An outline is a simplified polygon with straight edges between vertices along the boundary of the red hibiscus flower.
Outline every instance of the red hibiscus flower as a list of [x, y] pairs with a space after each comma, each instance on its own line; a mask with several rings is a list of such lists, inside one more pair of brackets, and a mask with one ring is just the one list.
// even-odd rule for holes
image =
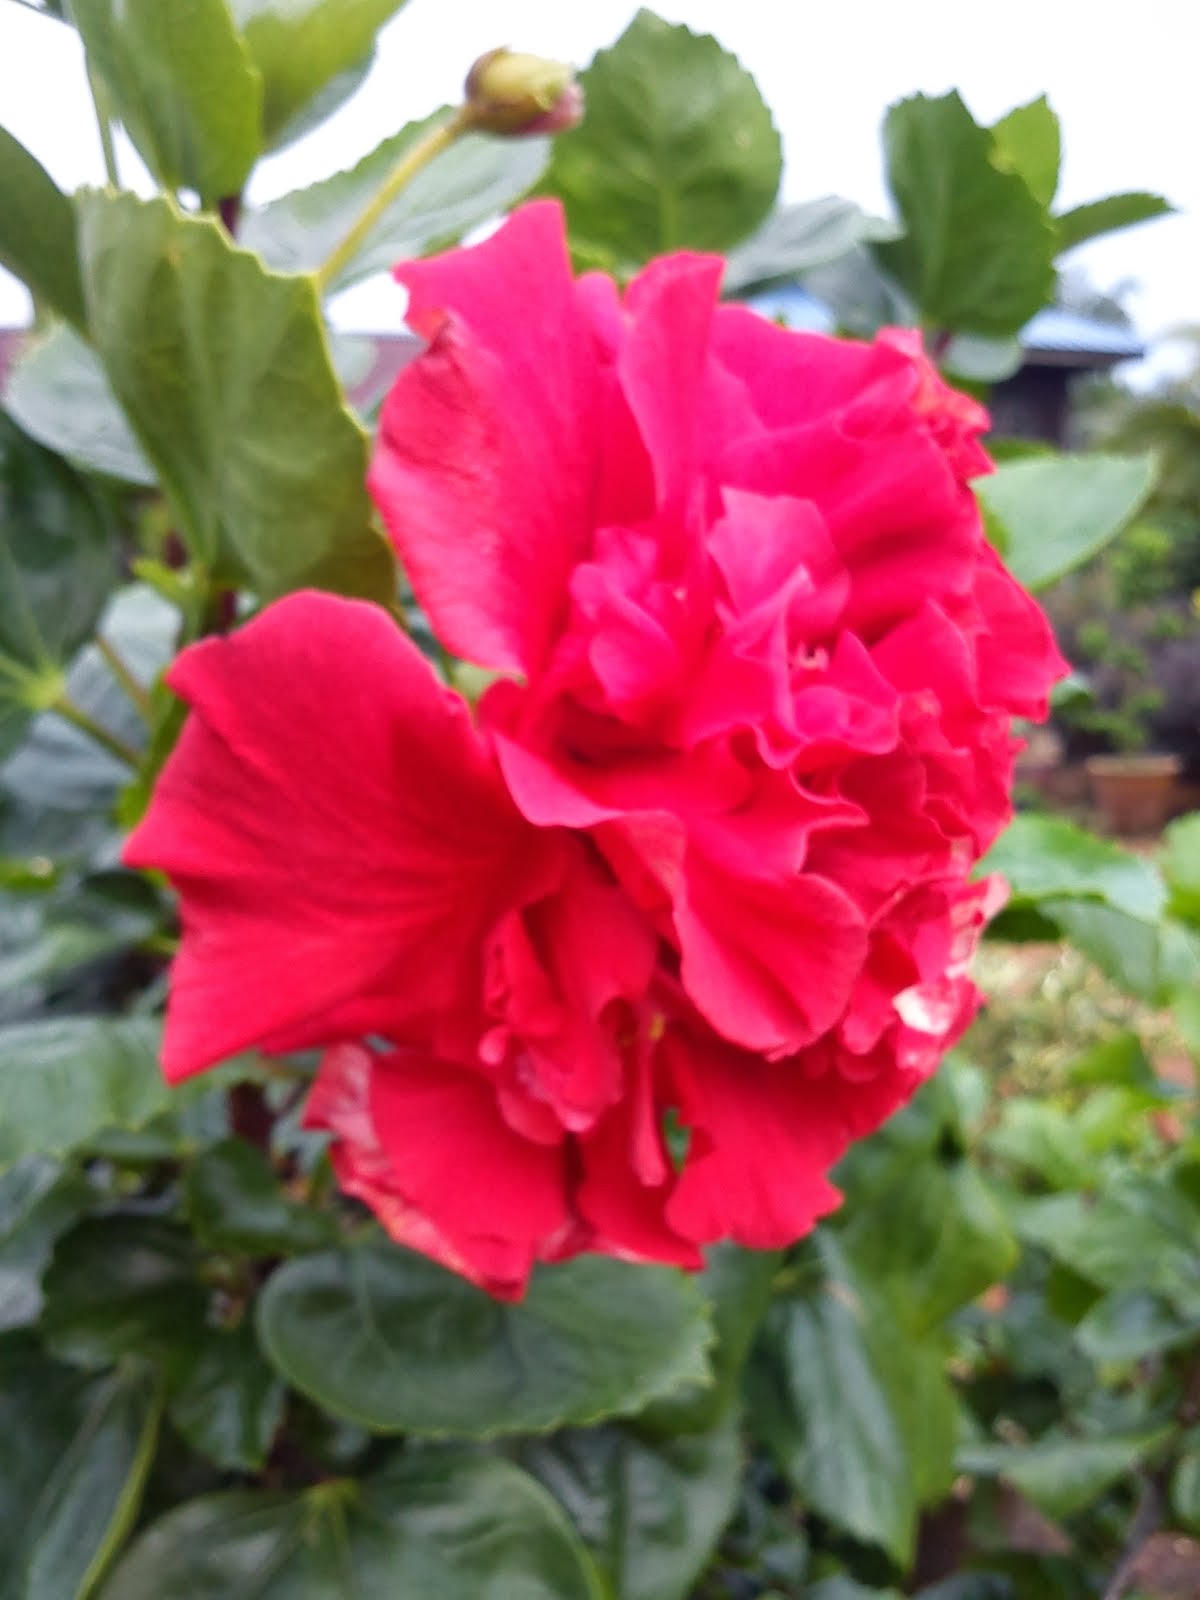
[[251, 1043], [271, 1052], [327, 1044], [307, 1120], [330, 1131], [341, 1184], [373, 1207], [391, 1233], [501, 1294], [519, 1294], [534, 1263], [589, 1250], [696, 1266], [699, 1245], [724, 1236], [764, 1247], [794, 1240], [837, 1201], [826, 1174], [843, 1152], [907, 1099], [970, 1020], [977, 1000], [965, 966], [1000, 889], [968, 875], [1009, 815], [1013, 715], [1038, 716], [1062, 664], [1041, 613], [987, 546], [969, 479], [989, 466], [978, 442], [987, 414], [945, 386], [909, 332], [886, 333], [870, 346], [790, 333], [717, 299], [721, 262], [683, 254], [656, 262], [621, 295], [606, 277], [572, 278], [556, 206], [526, 206], [484, 245], [402, 267], [411, 323], [429, 342], [386, 400], [370, 485], [421, 603], [449, 652], [499, 673], [472, 716], [380, 611], [316, 594], [282, 600], [234, 636], [186, 652], [170, 679], [194, 711], [125, 858], [166, 870], [181, 893], [184, 936], [167, 1017], [166, 1070], [181, 1076]]

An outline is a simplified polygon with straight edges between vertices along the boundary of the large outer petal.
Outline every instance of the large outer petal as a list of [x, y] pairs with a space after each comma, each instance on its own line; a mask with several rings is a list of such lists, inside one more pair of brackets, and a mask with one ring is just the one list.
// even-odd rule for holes
[[409, 322], [430, 341], [428, 350], [401, 373], [384, 405], [369, 485], [416, 591], [443, 645], [462, 658], [502, 670], [531, 671], [540, 665], [563, 617], [568, 573], [590, 548], [592, 500], [598, 472], [597, 424], [601, 374], [587, 311], [571, 278], [560, 207], [547, 201], [524, 207], [485, 243], [398, 267], [397, 276], [410, 290]]
[[421, 1032], [444, 1039], [447, 1024], [468, 1027], [479, 1006], [482, 934], [502, 911], [533, 894], [557, 871], [557, 841], [521, 820], [464, 703], [437, 682], [429, 666], [383, 611], [367, 604], [308, 592], [282, 600], [229, 638], [207, 640], [182, 654], [168, 682], [194, 708], [145, 817], [126, 845], [126, 863], [165, 871], [181, 894], [184, 934], [168, 1010], [164, 1067], [176, 1079], [249, 1045], [281, 1050], [373, 1033]]

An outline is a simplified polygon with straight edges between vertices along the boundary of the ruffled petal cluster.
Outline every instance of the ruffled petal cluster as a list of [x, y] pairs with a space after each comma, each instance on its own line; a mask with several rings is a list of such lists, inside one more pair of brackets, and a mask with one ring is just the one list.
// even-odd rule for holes
[[421, 604], [445, 650], [496, 675], [474, 709], [447, 687], [381, 610], [315, 593], [280, 600], [235, 634], [186, 651], [169, 679], [193, 711], [125, 859], [166, 871], [181, 895], [184, 935], [167, 1016], [166, 1071], [182, 1077], [250, 1044], [271, 1052], [327, 1045], [306, 1118], [332, 1134], [336, 1172], [395, 1236], [505, 1297], [522, 1293], [533, 1265], [588, 1250], [695, 1267], [710, 1240], [779, 1247], [837, 1204], [828, 1169], [914, 1092], [975, 1013], [968, 960], [1003, 887], [971, 872], [1010, 814], [1014, 716], [1038, 718], [1063, 665], [1044, 617], [987, 545], [970, 479], [987, 470], [984, 410], [945, 385], [907, 330], [864, 344], [788, 332], [719, 299], [720, 260], [683, 254], [656, 261], [621, 294], [606, 276], [572, 277], [557, 206], [527, 205], [486, 243], [398, 268], [425, 352], [401, 374], [385, 404], [369, 485]]

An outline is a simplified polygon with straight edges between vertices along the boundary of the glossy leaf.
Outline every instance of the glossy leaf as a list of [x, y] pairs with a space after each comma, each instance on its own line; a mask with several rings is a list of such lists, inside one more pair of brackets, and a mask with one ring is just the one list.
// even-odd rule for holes
[[770, 1300], [773, 1281], [783, 1259], [781, 1251], [749, 1250], [732, 1243], [721, 1243], [708, 1248], [706, 1270], [695, 1280], [707, 1301], [715, 1338], [710, 1354], [712, 1378], [655, 1402], [638, 1415], [638, 1428], [649, 1434], [680, 1434], [711, 1429], [731, 1409], [739, 1392], [743, 1367]]
[[532, 1431], [634, 1412], [648, 1401], [705, 1376], [709, 1331], [699, 1290], [678, 1273], [587, 1256], [537, 1273], [523, 1302], [502, 1303], [427, 1260], [380, 1240], [359, 1247], [295, 1260], [273, 1274], [259, 1302], [260, 1331], [266, 1351], [284, 1377], [331, 1412], [378, 1431], [473, 1437]]
[[136, 1517], [156, 1437], [160, 1402], [157, 1383], [150, 1371], [135, 1363], [95, 1378], [66, 1369], [44, 1356], [30, 1337], [17, 1334], [0, 1339], [0, 1434], [8, 1467], [0, 1476], [0, 1600], [86, 1600]]
[[819, 1235], [807, 1260], [805, 1276], [796, 1291], [771, 1306], [761, 1347], [749, 1372], [749, 1392], [752, 1422], [807, 1506], [860, 1540], [882, 1546], [902, 1565], [912, 1557], [919, 1505], [942, 1498], [952, 1479], [957, 1417], [937, 1343], [898, 1339], [890, 1308], [849, 1267], [828, 1235]]
[[1059, 252], [1064, 253], [1091, 239], [1172, 213], [1174, 208], [1161, 195], [1145, 192], [1128, 192], [1114, 195], [1073, 208], [1055, 218]]
[[77, 1365], [101, 1368], [130, 1354], [164, 1361], [189, 1348], [195, 1331], [204, 1326], [208, 1296], [198, 1277], [199, 1259], [186, 1232], [156, 1219], [120, 1215], [87, 1220], [60, 1241], [43, 1282], [46, 1306], [42, 1325], [48, 1345], [56, 1355]]
[[729, 252], [722, 286], [724, 294], [743, 294], [781, 280], [788, 280], [817, 267], [836, 260], [864, 241], [892, 238], [898, 231], [893, 223], [866, 214], [853, 202], [833, 195], [782, 207], [771, 215], [757, 232]]
[[1151, 456], [1123, 457], [1091, 453], [1082, 456], [1016, 461], [1001, 465], [993, 475], [975, 481], [977, 497], [1006, 530], [1004, 560], [1019, 582], [1034, 592], [1045, 588], [1102, 550], [1134, 517], [1153, 489], [1157, 469]]
[[[391, 549], [374, 527], [365, 484], [367, 440], [345, 405], [332, 369], [313, 282], [270, 274], [252, 254], [235, 248], [215, 222], [185, 216], [167, 201], [91, 192], [80, 197], [81, 249], [94, 339], [113, 388], [166, 491], [181, 530], [197, 559], [226, 577], [245, 580], [265, 598], [310, 585], [389, 601], [395, 585]], [[205, 305], [204, 320], [196, 320], [191, 307]]]
[[43, 1304], [41, 1281], [56, 1239], [82, 1217], [96, 1198], [86, 1179], [42, 1157], [28, 1157], [0, 1175], [0, 1333], [34, 1324], [40, 1315]]
[[12, 749], [23, 733], [33, 711], [50, 706], [62, 690], [64, 666], [93, 629], [117, 572], [110, 518], [95, 489], [58, 458], [28, 439], [0, 412], [0, 758]]
[[992, 134], [1002, 159], [1023, 178], [1031, 192], [1041, 205], [1048, 208], [1057, 192], [1061, 159], [1061, 133], [1058, 119], [1044, 95], [1011, 111], [992, 127]]
[[[467, 134], [415, 176], [365, 239], [360, 249], [326, 288], [332, 293], [396, 264], [457, 241], [463, 234], [508, 210], [537, 180], [548, 162], [549, 140], [536, 138], [504, 139]], [[245, 216], [240, 233], [242, 244], [259, 253], [269, 266], [285, 272], [311, 272], [321, 265], [348, 232], [406, 150], [448, 115], [444, 110], [402, 129], [351, 169], [284, 196]]]
[[227, 0], [119, 0], [74, 0], [72, 16], [84, 40], [90, 61], [107, 87], [114, 109], [147, 166], [164, 187], [193, 189], [208, 204], [239, 193], [262, 147], [262, 81], [232, 21]]
[[781, 168], [780, 140], [753, 78], [712, 38], [669, 23], [642, 9], [612, 48], [599, 52], [581, 77], [588, 110], [581, 126], [556, 138], [542, 192], [560, 197], [565, 204], [571, 245], [590, 262], [628, 272], [662, 252], [681, 249], [724, 250], [742, 240], [764, 221], [775, 199]]
[[1001, 337], [1014, 334], [1052, 297], [1055, 235], [1043, 208], [1020, 175], [996, 160], [997, 144], [992, 132], [977, 125], [956, 91], [939, 98], [918, 95], [892, 105], [885, 120], [884, 137], [888, 182], [907, 233], [903, 238], [873, 246], [878, 259], [916, 301], [924, 322], [939, 329]]
[[59, 190], [41, 164], [8, 132], [0, 127], [0, 192], [5, 197], [0, 213], [0, 263], [23, 281], [35, 299], [82, 328], [85, 314], [77, 251], [75, 216], [71, 200]]
[[403, 8], [406, 0], [229, 0], [229, 6], [252, 60], [263, 78], [263, 123], [266, 139], [273, 144], [290, 135], [298, 115], [332, 82], [369, 56], [379, 29]]
[[969, 1446], [959, 1453], [959, 1464], [963, 1471], [981, 1475], [1002, 1474], [1046, 1515], [1062, 1519], [1083, 1510], [1120, 1479], [1169, 1434], [1169, 1430], [1156, 1430], [1125, 1437], [1090, 1438], [1046, 1437], [1029, 1446]]
[[0, 1027], [0, 1167], [29, 1154], [65, 1153], [100, 1130], [110, 1126], [136, 1127], [165, 1108], [169, 1095], [158, 1065], [159, 1024], [154, 1020], [96, 1016], [51, 1018]]
[[194, 1500], [168, 1514], [140, 1536], [103, 1591], [104, 1600], [297, 1600], [364, 1600], [367, 1595], [511, 1600], [604, 1600], [596, 1574], [564, 1515], [540, 1486], [519, 1468], [499, 1459], [432, 1450], [405, 1456], [361, 1482], [335, 1481], [300, 1494], [232, 1493]]
[[109, 386], [104, 370], [92, 349], [66, 325], [60, 323], [27, 344], [9, 378], [3, 402], [12, 417], [34, 439], [86, 469], [142, 486], [152, 486], [158, 481]]
[[565, 1508], [614, 1594], [624, 1600], [683, 1600], [706, 1563], [733, 1510], [742, 1470], [739, 1431], [729, 1418], [717, 1430], [652, 1443], [640, 1438], [629, 1425], [607, 1424], [598, 1428], [568, 1430], [532, 1443], [522, 1451], [521, 1461]]
[[1062, 819], [1043, 815], [1024, 814], [1017, 816], [984, 859], [982, 871], [1001, 873], [1011, 888], [1013, 905], [1034, 906], [1053, 900], [1075, 899], [1098, 902], [1131, 918], [1153, 923], [1161, 917], [1166, 895], [1161, 881], [1149, 862]]
[[197, 1324], [186, 1356], [175, 1366], [170, 1404], [170, 1420], [190, 1446], [223, 1470], [253, 1472], [262, 1468], [284, 1413], [285, 1388], [262, 1355], [251, 1323], [247, 1321], [229, 1332]]
[[336, 1241], [337, 1227], [332, 1217], [288, 1199], [266, 1155], [244, 1140], [232, 1137], [208, 1148], [190, 1164], [183, 1184], [189, 1222], [198, 1240], [208, 1249], [274, 1256], [318, 1249]]
[[1170, 910], [1180, 917], [1200, 927], [1200, 812], [1181, 818], [1171, 824], [1164, 835], [1165, 851], [1161, 862], [1170, 893]]

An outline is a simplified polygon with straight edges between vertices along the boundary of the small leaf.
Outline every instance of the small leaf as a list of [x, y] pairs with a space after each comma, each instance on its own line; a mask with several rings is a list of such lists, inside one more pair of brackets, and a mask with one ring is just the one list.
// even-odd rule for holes
[[942, 1353], [935, 1342], [898, 1338], [888, 1304], [851, 1270], [831, 1235], [821, 1231], [809, 1248], [802, 1287], [772, 1305], [761, 1346], [749, 1372], [748, 1392], [753, 1423], [807, 1506], [860, 1540], [882, 1546], [902, 1566], [912, 1558], [919, 1505], [940, 1500], [952, 1481], [957, 1418], [953, 1395], [944, 1376]]
[[1200, 926], [1200, 812], [1178, 819], [1169, 826], [1164, 836], [1165, 849], [1162, 860], [1162, 868], [1170, 893], [1170, 911], [1183, 919]]
[[1118, 1291], [1102, 1296], [1076, 1326], [1075, 1335], [1081, 1349], [1095, 1362], [1133, 1363], [1188, 1342], [1195, 1338], [1196, 1328], [1179, 1317], [1157, 1296], [1143, 1290]]
[[120, 1215], [86, 1220], [58, 1243], [43, 1285], [46, 1303], [42, 1326], [48, 1346], [56, 1355], [77, 1365], [100, 1368], [131, 1354], [164, 1361], [189, 1348], [194, 1331], [204, 1326], [208, 1296], [198, 1277], [199, 1259], [186, 1232], [159, 1220]]
[[252, 1472], [262, 1468], [284, 1413], [285, 1388], [261, 1354], [252, 1324], [247, 1321], [232, 1332], [197, 1325], [188, 1355], [178, 1359], [175, 1367], [169, 1411], [171, 1421], [192, 1448], [224, 1470]]
[[83, 1216], [95, 1200], [95, 1193], [83, 1177], [41, 1157], [28, 1157], [0, 1175], [0, 1333], [34, 1324], [44, 1307], [40, 1282], [56, 1240]]
[[715, 1431], [651, 1443], [639, 1438], [629, 1425], [610, 1424], [597, 1428], [568, 1430], [528, 1444], [520, 1459], [564, 1507], [615, 1595], [624, 1600], [683, 1600], [705, 1565], [734, 1508], [742, 1467], [738, 1428], [728, 1419]]
[[92, 349], [63, 323], [27, 343], [9, 377], [4, 403], [11, 416], [36, 441], [86, 469], [142, 486], [153, 486], [158, 482], [109, 386], [104, 370]]
[[993, 475], [976, 480], [974, 487], [981, 502], [1006, 530], [1005, 562], [1019, 582], [1034, 592], [1045, 588], [1102, 550], [1134, 518], [1153, 488], [1157, 469], [1152, 456], [1122, 457], [1090, 453], [1084, 456], [1016, 461], [1000, 466]]
[[524, 1301], [504, 1304], [422, 1257], [380, 1240], [357, 1247], [294, 1260], [272, 1275], [259, 1302], [260, 1333], [268, 1355], [285, 1378], [329, 1411], [378, 1431], [469, 1437], [532, 1431], [634, 1412], [653, 1398], [705, 1377], [708, 1333], [701, 1295], [680, 1273], [589, 1256], [537, 1272]]
[[262, 147], [262, 81], [232, 21], [225, 0], [95, 0], [75, 0], [73, 14], [91, 61], [108, 88], [116, 112], [146, 165], [165, 188], [191, 188], [208, 204], [239, 193]]
[[1044, 95], [1011, 111], [992, 127], [992, 134], [1003, 160], [1024, 179], [1029, 189], [1042, 206], [1049, 208], [1057, 191], [1061, 158], [1061, 132], [1058, 118]]
[[266, 1156], [243, 1139], [231, 1138], [210, 1147], [191, 1163], [183, 1181], [187, 1212], [193, 1232], [204, 1247], [214, 1250], [273, 1256], [315, 1250], [335, 1242], [337, 1231], [333, 1217], [287, 1199]]
[[1181, 1527], [1193, 1535], [1200, 1527], [1200, 1454], [1194, 1449], [1186, 1452], [1179, 1458], [1172, 1475], [1170, 1489], [1171, 1504]]
[[89, 637], [116, 576], [116, 555], [111, 520], [95, 489], [58, 458], [28, 439], [0, 412], [0, 757], [12, 749], [24, 732], [32, 712], [50, 706], [62, 690], [63, 669], [83, 641]]
[[112, 1017], [65, 1017], [0, 1026], [0, 1167], [29, 1154], [65, 1153], [108, 1126], [137, 1127], [167, 1107], [169, 1093], [158, 1066], [159, 1024], [149, 1019], [123, 1019]]
[[80, 328], [86, 323], [77, 251], [75, 215], [70, 199], [59, 190], [41, 164], [5, 130], [0, 127], [0, 191], [5, 199], [0, 211], [0, 262], [25, 283], [31, 294]]
[[542, 191], [564, 200], [571, 246], [590, 259], [628, 272], [662, 252], [681, 249], [724, 250], [742, 240], [767, 217], [777, 193], [781, 166], [780, 140], [754, 79], [712, 38], [669, 23], [643, 9], [612, 48], [599, 52], [581, 76], [588, 112], [579, 127], [556, 138]]
[[[406, 260], [457, 241], [463, 234], [508, 210], [537, 180], [547, 164], [549, 140], [536, 138], [500, 139], [474, 134], [463, 136], [414, 177], [364, 240], [360, 250], [325, 288], [329, 294]], [[257, 251], [271, 268], [288, 272], [311, 272], [321, 265], [341, 241], [407, 149], [448, 115], [444, 110], [402, 129], [351, 169], [283, 197], [244, 217], [239, 237], [246, 248]]]
[[1174, 208], [1160, 195], [1144, 192], [1128, 192], [1110, 196], [1074, 208], [1053, 219], [1057, 230], [1059, 253], [1064, 253], [1091, 239], [1172, 213]]
[[826, 196], [815, 200], [786, 206], [773, 213], [756, 233], [729, 252], [723, 283], [723, 293], [744, 295], [778, 281], [791, 279], [814, 268], [833, 262], [864, 241], [895, 237], [897, 230], [894, 224], [868, 215], [853, 202], [837, 196]]
[[530, 1476], [504, 1460], [438, 1450], [407, 1454], [365, 1480], [332, 1482], [300, 1494], [232, 1493], [196, 1499], [170, 1512], [142, 1534], [116, 1570], [101, 1600], [312, 1600], [366, 1600], [366, 1596], [446, 1600], [605, 1600], [596, 1573], [561, 1510]]
[[[88, 192], [80, 197], [81, 249], [93, 335], [110, 383], [159, 476], [187, 542], [198, 560], [232, 581], [245, 580], [266, 599], [306, 585], [391, 601], [396, 578], [391, 550], [374, 526], [366, 489], [367, 439], [345, 405], [332, 368], [313, 281], [270, 274], [254, 255], [236, 248], [212, 220], [185, 216], [167, 200], [142, 201], [128, 194]], [[207, 308], [201, 321], [191, 309], [201, 303]]]
[[1060, 818], [1028, 814], [1017, 816], [984, 859], [980, 870], [1001, 874], [1011, 887], [1012, 905], [1035, 906], [1045, 901], [1072, 899], [1098, 902], [1133, 919], [1154, 923], [1161, 917], [1165, 899], [1163, 883], [1147, 861]]
[[938, 99], [919, 95], [893, 104], [886, 116], [884, 134], [888, 181], [907, 233], [899, 240], [874, 244], [874, 254], [916, 301], [924, 322], [939, 329], [1004, 338], [1018, 332], [1053, 294], [1055, 235], [1044, 209], [1019, 174], [997, 162], [994, 134], [976, 124], [956, 91]]
[[263, 125], [268, 143], [274, 145], [294, 136], [296, 120], [333, 81], [356, 68], [370, 55], [379, 29], [402, 9], [404, 0], [283, 0], [230, 0], [230, 8], [263, 84]]
[[152, 1373], [135, 1363], [95, 1379], [69, 1370], [48, 1359], [27, 1335], [0, 1338], [0, 1431], [7, 1460], [20, 1467], [0, 1473], [0, 1600], [84, 1600], [91, 1592], [135, 1520], [157, 1433], [160, 1399]]
[[961, 1470], [980, 1475], [1002, 1475], [1015, 1485], [1040, 1511], [1059, 1520], [1085, 1509], [1112, 1485], [1124, 1477], [1170, 1434], [1161, 1429], [1125, 1437], [1094, 1439], [1047, 1436], [1028, 1446], [969, 1446], [959, 1452], [958, 1463]]

